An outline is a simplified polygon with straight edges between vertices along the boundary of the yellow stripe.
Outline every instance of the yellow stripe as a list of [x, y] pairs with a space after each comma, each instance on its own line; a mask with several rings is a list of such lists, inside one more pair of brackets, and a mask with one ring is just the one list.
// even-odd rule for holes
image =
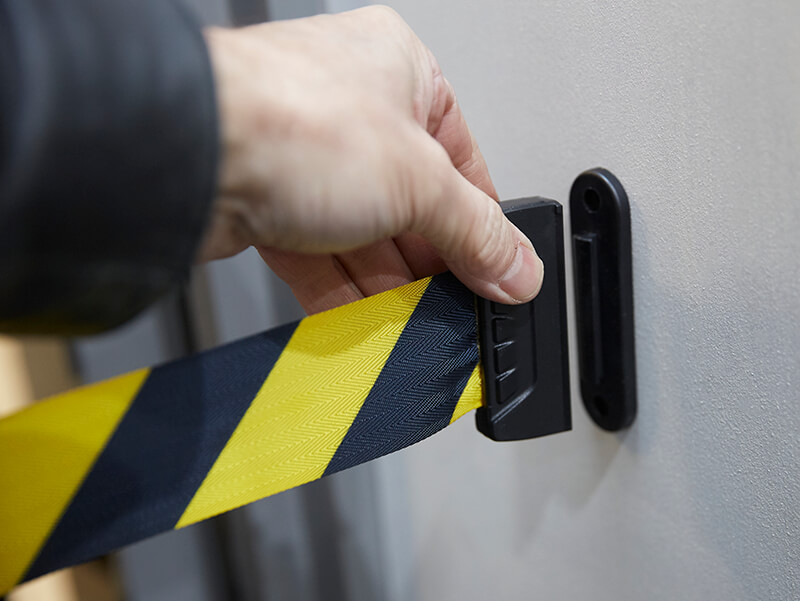
[[450, 423], [451, 424], [461, 417], [472, 410], [477, 409], [483, 405], [483, 379], [481, 365], [477, 364], [468, 380], [464, 390], [461, 395], [452, 416]]
[[21, 578], [60, 517], [148, 375], [149, 370], [142, 370], [94, 385], [76, 389], [40, 403], [0, 421], [0, 591], [7, 591]]
[[426, 279], [323, 313], [306, 318], [301, 322], [248, 410], [176, 526], [181, 527], [321, 477], [364, 402], [430, 280]]

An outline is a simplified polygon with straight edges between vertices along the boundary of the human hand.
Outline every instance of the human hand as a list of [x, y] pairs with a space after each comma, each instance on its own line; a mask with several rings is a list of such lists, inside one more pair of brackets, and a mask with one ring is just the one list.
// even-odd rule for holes
[[529, 240], [503, 216], [484, 160], [464, 120], [452, 89], [431, 53], [393, 10], [383, 7], [369, 7], [352, 12], [270, 23], [238, 30], [210, 29], [206, 33], [215, 74], [221, 122], [222, 154], [219, 194], [200, 254], [201, 261], [227, 257], [255, 244], [267, 264], [288, 283], [308, 313], [321, 311], [448, 269], [477, 294], [502, 303], [521, 303], [535, 297], [541, 286], [544, 269]]

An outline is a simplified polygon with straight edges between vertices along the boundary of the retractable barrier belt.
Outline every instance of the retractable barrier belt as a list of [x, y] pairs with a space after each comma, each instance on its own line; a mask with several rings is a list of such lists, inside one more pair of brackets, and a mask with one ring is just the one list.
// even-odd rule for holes
[[431, 435], [485, 403], [474, 296], [449, 273], [424, 279], [192, 357], [69, 391], [0, 420], [0, 595], [19, 583], [57, 569], [79, 563], [163, 531], [181, 527], [404, 448]]

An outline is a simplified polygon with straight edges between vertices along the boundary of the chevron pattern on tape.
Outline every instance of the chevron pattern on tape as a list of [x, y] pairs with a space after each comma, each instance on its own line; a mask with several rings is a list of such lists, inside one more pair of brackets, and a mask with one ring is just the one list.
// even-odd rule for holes
[[443, 273], [225, 346], [152, 369], [142, 370], [56, 396], [0, 421], [0, 595], [22, 581], [83, 561], [164, 531], [184, 526], [401, 449], [424, 439], [483, 403], [473, 295], [450, 274]]

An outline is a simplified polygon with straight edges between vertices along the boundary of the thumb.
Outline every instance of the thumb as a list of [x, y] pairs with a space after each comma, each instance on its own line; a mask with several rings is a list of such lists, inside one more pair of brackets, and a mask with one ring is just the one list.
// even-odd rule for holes
[[449, 269], [466, 285], [477, 294], [490, 300], [508, 304], [517, 304], [529, 301], [537, 295], [543, 282], [544, 267], [530, 240], [504, 216], [500, 207], [495, 201], [464, 178], [447, 160], [445, 166], [438, 162], [439, 185], [432, 188], [440, 191], [440, 196], [419, 194], [415, 206], [415, 222], [411, 228], [430, 241], [445, 261]]

